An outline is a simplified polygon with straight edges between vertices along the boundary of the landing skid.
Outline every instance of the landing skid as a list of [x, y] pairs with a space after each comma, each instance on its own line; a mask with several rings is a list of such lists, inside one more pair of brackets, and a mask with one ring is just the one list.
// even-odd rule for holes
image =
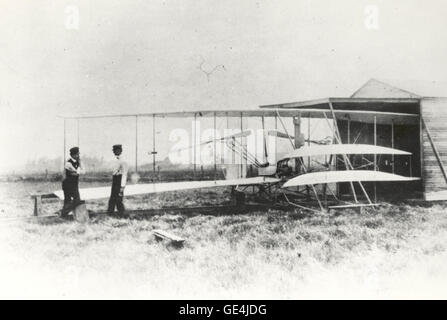
[[360, 202], [354, 203], [336, 198], [337, 197], [331, 197], [331, 199], [325, 198], [325, 200], [320, 202], [316, 199], [300, 192], [287, 191], [289, 192], [282, 191], [281, 196], [283, 196], [286, 203], [291, 206], [297, 208], [314, 212], [327, 212], [332, 210], [345, 209], [359, 209], [361, 213], [363, 207], [372, 207], [380, 205], [376, 203], [362, 203]]

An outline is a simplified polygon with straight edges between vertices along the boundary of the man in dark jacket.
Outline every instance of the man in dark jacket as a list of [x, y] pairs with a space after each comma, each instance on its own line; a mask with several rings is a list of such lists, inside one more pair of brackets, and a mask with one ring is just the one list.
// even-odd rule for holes
[[66, 160], [64, 168], [64, 179], [62, 183], [62, 187], [64, 194], [64, 205], [61, 211], [61, 217], [66, 218], [69, 212], [73, 210], [81, 201], [79, 191], [79, 176], [83, 171], [81, 164], [79, 149], [78, 147], [74, 147], [70, 149], [70, 157]]

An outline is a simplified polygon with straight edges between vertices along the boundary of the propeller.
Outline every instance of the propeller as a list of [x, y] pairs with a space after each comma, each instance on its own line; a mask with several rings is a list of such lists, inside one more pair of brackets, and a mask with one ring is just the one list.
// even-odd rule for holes
[[[295, 137], [282, 132], [277, 130], [269, 130], [268, 133], [271, 136], [275, 136], [279, 138], [292, 139], [292, 141]], [[307, 139], [303, 141], [308, 142], [321, 145], [325, 145], [332, 144], [332, 137], [328, 136], [326, 136], [326, 137], [320, 140], [309, 140]]]
[[249, 136], [252, 132], [251, 130], [247, 130], [234, 134], [230, 135], [220, 138], [212, 139], [208, 140], [196, 145], [192, 145], [184, 148], [180, 148], [172, 151], [174, 151], [177, 152], [193, 148], [197, 146], [201, 146], [209, 144], [214, 142], [215, 141], [223, 141], [231, 139], [237, 139], [235, 138], [245, 137]]
[[294, 139], [294, 136], [291, 136], [285, 133], [281, 132], [277, 130], [268, 130], [268, 135], [273, 136], [280, 137], [278, 138]]

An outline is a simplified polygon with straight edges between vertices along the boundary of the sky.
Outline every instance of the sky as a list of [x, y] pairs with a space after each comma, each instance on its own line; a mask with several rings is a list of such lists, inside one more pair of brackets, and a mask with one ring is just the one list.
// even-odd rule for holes
[[[349, 0], [335, 1], [305, 0], [281, 1], [223, 0], [215, 1], [193, 0], [140, 1], [120, 0], [94, 0], [46, 1], [0, 0], [0, 148], [1, 152], [0, 171], [10, 171], [31, 159], [63, 156], [63, 115], [113, 114], [210, 109], [253, 109], [260, 105], [334, 96], [349, 96], [370, 78], [411, 83], [419, 82], [432, 83], [447, 97], [447, 44], [445, 31], [447, 27], [447, 2], [439, 0], [420, 1], [412, 0]], [[129, 140], [134, 130], [131, 123], [90, 123], [81, 128], [81, 143], [89, 150], [108, 150], [116, 130]], [[170, 125], [159, 123], [159, 128]]]

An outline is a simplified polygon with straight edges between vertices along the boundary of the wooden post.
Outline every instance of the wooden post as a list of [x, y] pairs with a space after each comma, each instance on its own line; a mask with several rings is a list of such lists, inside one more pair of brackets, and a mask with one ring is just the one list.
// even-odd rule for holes
[[[278, 138], [275, 138], [275, 164], [277, 163], [277, 146]], [[277, 121], [277, 117], [276, 113], [274, 118], [275, 124], [275, 131], [276, 133], [278, 128], [277, 123], [278, 125]]]
[[138, 173], [138, 116], [135, 116], [135, 172]]
[[[394, 148], [394, 119], [392, 119], [391, 128], [391, 148]], [[393, 152], [392, 157], [392, 172], [394, 175], [395, 169], [395, 157]]]
[[[294, 149], [298, 148], [300, 146], [301, 128], [301, 113], [298, 113], [298, 116], [294, 117], [293, 116], [294, 134]], [[297, 160], [295, 163], [295, 167], [294, 169], [296, 173], [300, 173], [300, 164]], [[305, 186], [308, 199], [310, 196], [309, 186]], [[300, 191], [300, 187], [298, 186], [297, 185], [297, 189], [298, 193]], [[308, 168], [309, 166], [309, 161], [308, 163]]]
[[[308, 118], [308, 124], [307, 122], [308, 130], [308, 146], [310, 146], [311, 135], [310, 124], [310, 115]], [[307, 160], [308, 166], [307, 168], [310, 169], [310, 158], [309, 156]], [[307, 185], [306, 188], [307, 196], [309, 196], [310, 192], [310, 191]], [[326, 193], [326, 189], [324, 187], [324, 196], [326, 196], [325, 193]], [[301, 114], [299, 114], [300, 116], [301, 119]], [[297, 142], [297, 138], [295, 138], [296, 140]], [[298, 190], [299, 192], [299, 187]], [[327, 208], [327, 203], [326, 206]]]
[[298, 113], [298, 116], [294, 117], [293, 116], [294, 132], [294, 148], [297, 148], [299, 143], [299, 139], [301, 134], [301, 113]]
[[[241, 151], [240, 162], [241, 160], [240, 169], [240, 178], [243, 178], [243, 152]], [[243, 131], [243, 114], [241, 111], [240, 118], [240, 128], [242, 134]], [[243, 138], [241, 134], [240, 143], [241, 145], [241, 150], [244, 150], [243, 149]]]
[[39, 195], [35, 195], [33, 196], [34, 200], [34, 216], [40, 216], [42, 213], [42, 197]]
[[[374, 146], [377, 146], [377, 129], [376, 120], [376, 116], [374, 116]], [[374, 171], [378, 171], [376, 170], [377, 164], [377, 155], [378, 154], [374, 153]]]
[[[347, 124], [348, 128], [347, 129], [347, 142], [349, 145], [351, 141], [350, 134], [350, 130], [351, 120], [348, 114]], [[336, 157], [335, 158], [336, 160]]]
[[152, 153], [153, 157], [153, 169], [154, 179], [156, 176], [156, 144], [155, 146], [156, 140], [156, 135], [155, 118], [155, 114], [153, 114], [153, 149]]
[[350, 136], [350, 122], [351, 122], [350, 118], [347, 118], [347, 142], [349, 145], [351, 141]]
[[80, 121], [81, 120], [77, 119], [77, 146], [80, 147]]
[[[375, 115], [374, 117], [374, 144], [376, 147], [377, 143], [377, 119]], [[374, 197], [376, 203], [377, 201], [377, 186], [375, 181], [374, 183]], [[377, 171], [377, 154], [374, 154], [374, 171]]]
[[193, 162], [194, 160], [193, 167], [193, 173], [194, 179], [196, 176], [196, 141], [196, 121], [197, 115], [198, 114], [194, 113], [194, 123], [193, 127], [194, 131], [193, 140]]
[[[419, 118], [419, 130], [420, 136], [419, 141], [420, 145], [419, 148], [420, 156], [419, 154], [420, 162], [420, 166], [421, 172], [420, 170], [421, 182], [422, 190], [424, 194], [426, 190], [425, 185], [425, 179], [426, 179], [424, 175], [425, 174], [424, 169], [425, 166], [424, 161], [424, 149], [423, 144], [424, 140], [423, 131], [423, 123], [421, 105], [420, 106], [420, 112], [421, 114]], [[447, 183], [447, 178], [446, 181]]]
[[216, 144], [216, 133], [217, 129], [216, 118], [216, 112], [214, 112], [214, 119], [213, 123], [214, 127], [214, 180], [217, 180], [217, 162], [216, 157], [217, 153]]
[[[310, 117], [308, 117], [308, 146], [310, 146], [311, 135], [310, 124]], [[310, 157], [308, 157], [308, 168], [310, 168]]]
[[62, 163], [62, 167], [63, 169], [65, 164], [66, 150], [66, 118], [64, 118], [63, 133], [63, 152]]
[[[261, 121], [263, 136], [263, 149], [264, 157], [267, 157], [267, 144], [265, 128], [265, 118], [263, 114], [261, 117]], [[258, 147], [257, 138], [258, 137], [256, 134], [256, 146], [255, 150], [256, 150], [255, 154], [257, 155], [259, 154], [257, 151], [257, 145]], [[264, 160], [267, 161], [267, 159]]]
[[[236, 158], [234, 150], [231, 153], [231, 166], [234, 166], [236, 163]], [[228, 112], [226, 112], [226, 128], [228, 131], [229, 127], [229, 119]], [[233, 136], [231, 139], [232, 147], [233, 150], [235, 146], [235, 139]]]

